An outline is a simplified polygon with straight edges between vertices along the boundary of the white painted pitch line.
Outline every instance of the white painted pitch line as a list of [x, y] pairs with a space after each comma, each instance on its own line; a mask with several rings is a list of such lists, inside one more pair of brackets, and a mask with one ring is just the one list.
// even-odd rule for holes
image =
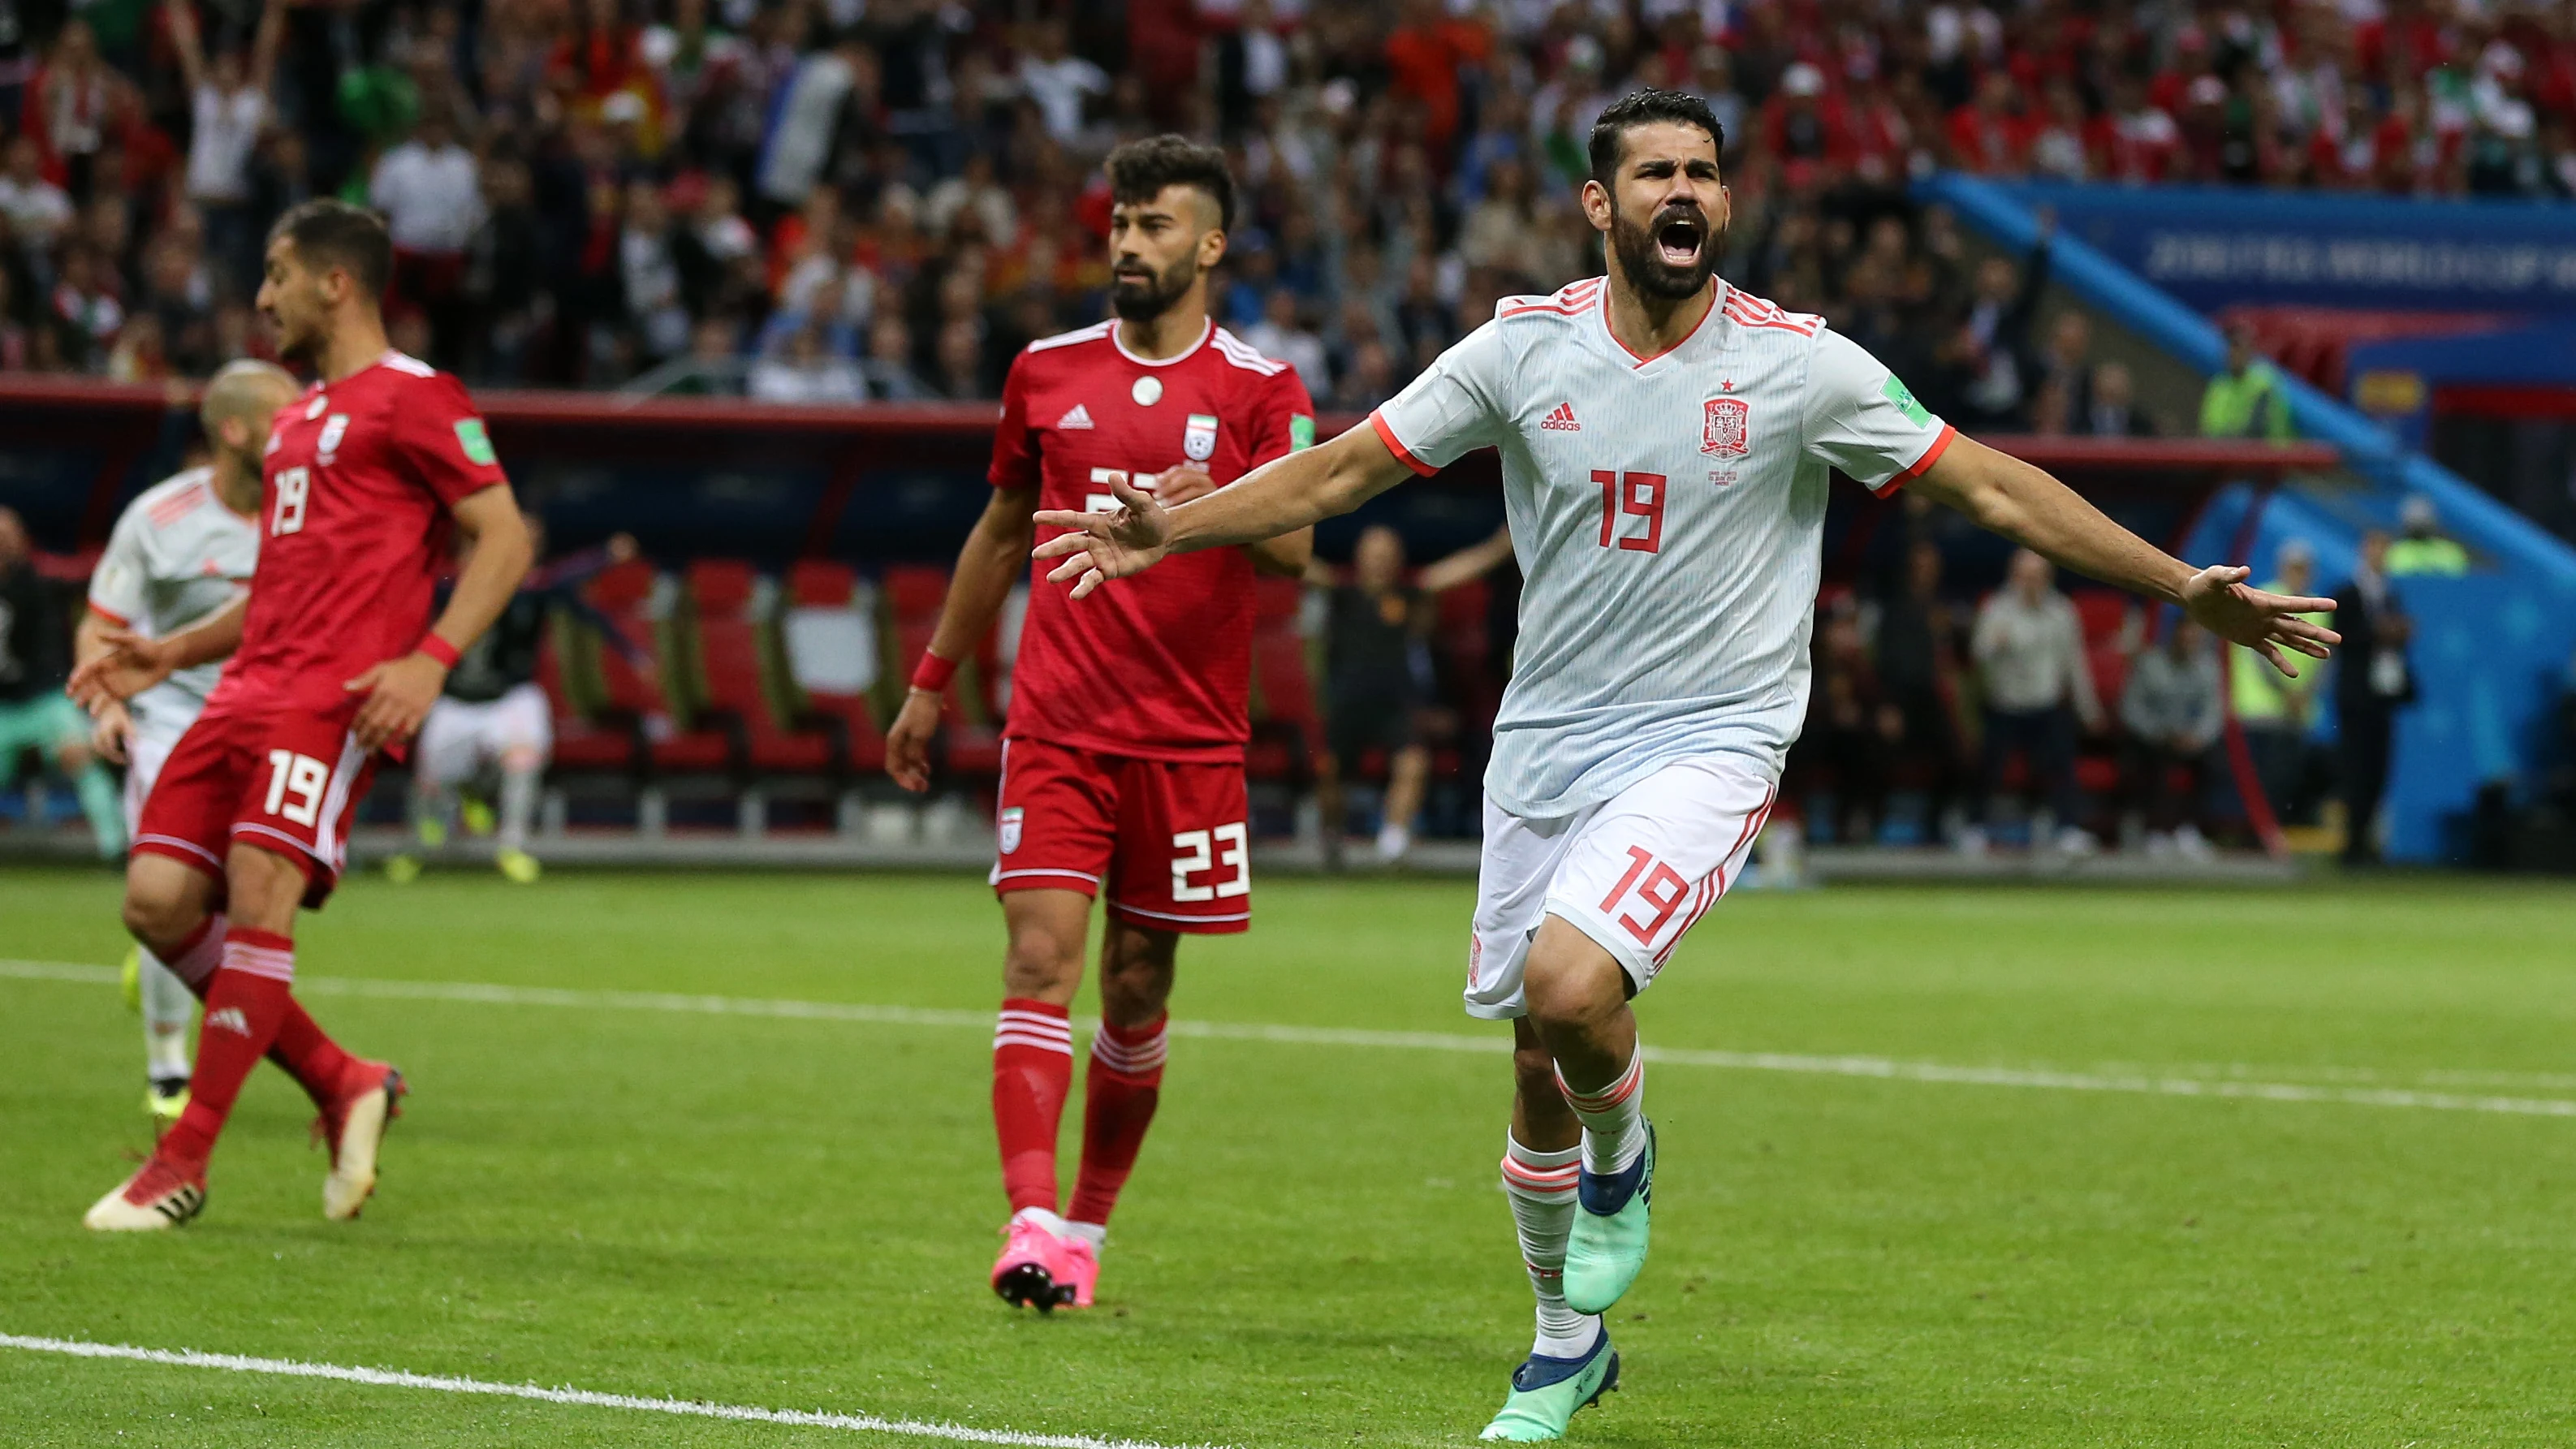
[[742, 1422], [835, 1429], [998, 1446], [1030, 1446], [1034, 1449], [1179, 1449], [1146, 1441], [980, 1429], [948, 1423], [885, 1418], [873, 1415], [801, 1411], [597, 1392], [290, 1360], [143, 1347], [0, 1333], [0, 1347], [84, 1358], [135, 1361], [161, 1365], [324, 1380], [457, 1394], [515, 1398], [553, 1404], [650, 1412]]
[[[2576, 1099], [2492, 1095], [2353, 1084], [2357, 1069], [2340, 1069], [2338, 1083], [2268, 1081], [2245, 1078], [2246, 1067], [2228, 1067], [2222, 1076], [2189, 1076], [2148, 1068], [2085, 1072], [2056, 1069], [1958, 1065], [1861, 1055], [1821, 1055], [1647, 1047], [1643, 1051], [1649, 1063], [1733, 1070], [2044, 1090], [2329, 1104], [2399, 1109], [2576, 1118]], [[623, 1010], [990, 1030], [991, 1013], [778, 999], [326, 977], [298, 979], [307, 994], [501, 1005]], [[1500, 1055], [1511, 1049], [1509, 1039], [1493, 1036], [1174, 1020], [1168, 1030], [1177, 1038]], [[0, 978], [112, 984], [119, 974], [112, 969], [73, 963], [0, 960]], [[2510, 1080], [2511, 1073], [2434, 1075], [2436, 1079]]]

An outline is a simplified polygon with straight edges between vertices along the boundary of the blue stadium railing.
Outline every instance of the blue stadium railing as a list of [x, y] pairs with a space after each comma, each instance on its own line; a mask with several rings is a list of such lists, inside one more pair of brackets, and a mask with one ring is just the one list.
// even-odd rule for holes
[[[2466, 819], [2479, 788], [2500, 781], [2520, 793], [2543, 766], [2544, 728], [2576, 657], [2576, 551], [2429, 458], [2405, 449], [2384, 429], [2302, 381], [2289, 379], [2285, 390], [2300, 434], [2335, 445], [2365, 486], [2362, 491], [2230, 489], [2214, 500], [2189, 543], [2197, 558], [2215, 560], [2244, 543], [2246, 560], [2267, 571], [2282, 541], [2302, 537], [2317, 550], [2319, 583], [2327, 587], [2351, 575], [2361, 534], [2372, 527], [2394, 531], [2404, 497], [2418, 493], [2434, 502], [2445, 529], [2479, 556], [2481, 567], [2465, 579], [2403, 579], [2399, 592], [2421, 629], [2412, 653], [2422, 700], [2402, 717], [2388, 802], [2391, 858], [2421, 862], [2456, 860], [2466, 853]], [[2225, 343], [2212, 323], [2076, 236], [2061, 232], [2052, 242], [2052, 276], [2089, 306], [2205, 376], [2222, 366]], [[1918, 184], [1920, 199], [1949, 205], [1961, 220], [2010, 253], [2027, 253], [2038, 237], [2038, 218], [2019, 193], [1977, 178], [1949, 173]], [[2469, 221], [2481, 213], [2443, 208], [2442, 217]]]

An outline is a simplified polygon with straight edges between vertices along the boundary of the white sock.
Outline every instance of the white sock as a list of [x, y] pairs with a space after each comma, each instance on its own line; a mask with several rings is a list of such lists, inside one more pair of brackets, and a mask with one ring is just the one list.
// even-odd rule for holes
[[1096, 1253], [1105, 1247], [1107, 1232], [1105, 1224], [1067, 1221], [1064, 1226], [1062, 1236], [1081, 1239], [1089, 1243]]
[[1557, 1078], [1567, 1100], [1584, 1125], [1584, 1166], [1595, 1175], [1614, 1174], [1631, 1166], [1644, 1151], [1647, 1139], [1642, 1104], [1642, 1050], [1635, 1053], [1624, 1071], [1608, 1085], [1593, 1093], [1581, 1093], [1565, 1083], [1560, 1070]]
[[1377, 839], [1376, 848], [1381, 859], [1392, 861], [1400, 858], [1408, 851], [1410, 843], [1410, 833], [1408, 828], [1399, 824], [1389, 823], [1382, 826]]
[[1515, 1221], [1520, 1247], [1536, 1300], [1536, 1335], [1531, 1353], [1562, 1358], [1579, 1357], [1591, 1349], [1601, 1329], [1599, 1316], [1579, 1314], [1566, 1305], [1561, 1289], [1566, 1246], [1576, 1209], [1576, 1171], [1581, 1148], [1542, 1152], [1525, 1147], [1507, 1134], [1507, 1148], [1502, 1163], [1503, 1184]]
[[504, 770], [502, 775], [496, 845], [502, 850], [525, 851], [538, 794], [539, 774], [535, 769]]
[[1014, 1222], [1026, 1221], [1035, 1223], [1059, 1238], [1070, 1236], [1070, 1225], [1054, 1211], [1037, 1207], [1020, 1209], [1013, 1217]]
[[189, 1031], [196, 1002], [188, 987], [147, 949], [141, 952], [139, 987], [147, 1050], [147, 1074], [153, 1082], [185, 1082], [191, 1074], [190, 1048], [192, 1039]]

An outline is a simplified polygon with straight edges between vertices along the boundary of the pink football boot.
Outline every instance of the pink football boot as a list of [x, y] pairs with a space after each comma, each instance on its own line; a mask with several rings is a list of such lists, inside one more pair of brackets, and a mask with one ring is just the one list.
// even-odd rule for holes
[[[996, 1294], [1012, 1304], [1036, 1307], [1042, 1314], [1077, 1301], [1077, 1293], [1087, 1294], [1091, 1277], [1077, 1278], [1066, 1241], [1056, 1236], [1036, 1209], [1025, 1209], [1014, 1216], [1002, 1231], [1006, 1242], [989, 1279]], [[1096, 1260], [1092, 1265], [1091, 1276], [1096, 1276]]]
[[1073, 1293], [1069, 1306], [1090, 1309], [1094, 1304], [1094, 1293], [1100, 1269], [1098, 1250], [1088, 1239], [1078, 1236], [1067, 1236], [1061, 1243], [1064, 1259], [1063, 1271], [1057, 1280], [1061, 1284], [1069, 1282]]

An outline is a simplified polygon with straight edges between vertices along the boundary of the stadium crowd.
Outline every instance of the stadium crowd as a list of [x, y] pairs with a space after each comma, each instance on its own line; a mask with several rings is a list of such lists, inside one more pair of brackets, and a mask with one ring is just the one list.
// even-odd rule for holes
[[396, 342], [479, 383], [613, 387], [668, 366], [658, 383], [793, 401], [990, 397], [1018, 344], [1101, 313], [1106, 202], [1095, 163], [1115, 141], [1166, 127], [1225, 141], [1251, 201], [1234, 237], [1221, 312], [1254, 345], [1294, 362], [1327, 407], [1371, 407], [1510, 292], [1548, 290], [1597, 267], [1593, 238], [1573, 204], [1586, 126], [1605, 100], [1638, 83], [1693, 89], [1726, 121], [1737, 212], [1727, 276], [1790, 307], [1824, 311], [1962, 421], [2081, 432], [2132, 428], [2126, 377], [2063, 367], [2072, 338], [2028, 339], [2022, 277], [1964, 265], [1954, 228], [1903, 203], [1897, 185], [1941, 165], [2009, 175], [2565, 197], [2576, 193], [2576, 0], [2315, 0], [1915, 5], [1844, 0], [1132, 0], [1122, 8], [920, 0], [208, 0], [107, 0], [73, 9], [20, 0], [1, 29], [0, 367], [155, 379], [261, 349], [249, 307], [266, 222], [300, 198], [337, 193], [383, 209], [397, 242]]

